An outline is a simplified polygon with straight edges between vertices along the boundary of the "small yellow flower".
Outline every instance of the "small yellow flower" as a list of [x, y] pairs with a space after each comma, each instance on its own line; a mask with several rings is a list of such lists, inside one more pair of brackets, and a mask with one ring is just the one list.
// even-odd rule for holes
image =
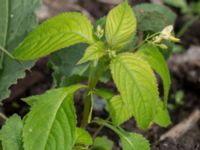
[[174, 42], [180, 42], [180, 39], [177, 38], [172, 35], [173, 27], [174, 26], [170, 25], [168, 26], [167, 26], [162, 30], [158, 36], [156, 36], [154, 41], [155, 43], [159, 43], [163, 40], [168, 40]]

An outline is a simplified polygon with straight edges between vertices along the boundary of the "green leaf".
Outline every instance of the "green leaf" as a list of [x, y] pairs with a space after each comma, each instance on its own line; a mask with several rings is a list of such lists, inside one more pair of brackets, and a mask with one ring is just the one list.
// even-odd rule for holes
[[72, 84], [74, 84], [84, 79], [81, 77], [87, 77], [87, 73], [86, 73], [89, 67], [89, 65], [88, 63], [77, 65], [78, 62], [81, 58], [84, 53], [86, 46], [85, 44], [79, 44], [63, 49], [52, 54], [50, 57], [49, 65], [53, 72], [54, 86], [57, 87], [64, 86], [68, 86]]
[[[80, 60], [84, 53], [86, 46], [85, 44], [78, 44], [61, 50], [54, 53], [50, 56], [50, 61], [49, 65], [50, 67], [53, 71], [53, 77], [54, 87], [59, 87], [68, 86], [74, 84], [80, 83], [82, 81], [88, 80], [87, 79], [89, 75], [89, 63], [79, 64], [77, 64], [79, 60]], [[102, 78], [100, 80], [103, 82], [107, 81], [110, 78], [110, 74], [106, 75], [108, 74], [104, 74]], [[107, 77], [108, 75], [109, 75], [109, 77]]]
[[128, 107], [126, 102], [123, 101], [121, 97], [122, 96], [116, 95], [118, 96], [114, 96], [109, 102], [108, 100], [108, 106], [110, 115], [112, 119], [113, 124], [118, 125], [119, 125], [131, 118], [133, 113], [128, 109], [126, 108]]
[[3, 150], [2, 143], [0, 140], [0, 150]]
[[18, 115], [14, 114], [14, 115], [7, 119], [5, 125], [2, 127], [1, 132], [1, 139], [3, 150], [23, 150], [22, 143], [22, 134], [23, 124], [21, 119]]
[[171, 121], [169, 113], [166, 107], [164, 107], [164, 105], [162, 101], [159, 101], [159, 102], [156, 108], [157, 108], [157, 112], [155, 118], [154, 117], [154, 122], [160, 126], [165, 127], [169, 126], [171, 123]]
[[148, 63], [142, 59], [138, 57], [138, 56], [131, 53], [122, 53], [112, 60], [110, 67], [111, 69], [112, 76], [117, 87], [121, 95], [122, 99], [124, 103], [127, 103], [127, 109], [132, 112], [136, 120], [139, 127], [144, 129], [148, 128], [155, 115], [156, 111], [155, 110], [155, 106], [157, 105], [159, 97], [156, 79]]
[[109, 100], [114, 96], [113, 92], [110, 90], [102, 88], [98, 89], [95, 89], [95, 94], [99, 96], [108, 101]]
[[88, 150], [88, 148], [83, 146], [77, 146], [73, 147], [73, 150]]
[[13, 53], [15, 57], [21, 60], [32, 60], [40, 57], [45, 56], [55, 51], [65, 47], [68, 47], [75, 44], [80, 43], [87, 43], [92, 44], [93, 42], [92, 31], [92, 26], [90, 22], [86, 17], [79, 13], [74, 12], [72, 13], [64, 13], [54, 17], [46, 21], [40, 25], [29, 34], [19, 46], [15, 49], [14, 53]]
[[[36, 17], [34, 13], [35, 13], [36, 8], [38, 8], [42, 0], [28, 0], [30, 1], [19, 0], [15, 1], [11, 0], [0, 0], [0, 46], [6, 49], [10, 52], [14, 51], [13, 50], [21, 41], [26, 35], [29, 32], [34, 28], [37, 23], [37, 21]], [[0, 52], [0, 60], [1, 58], [0, 65], [2, 61], [2, 67], [0, 71], [0, 84], [1, 82], [0, 91], [0, 100], [4, 99], [8, 97], [10, 93], [9, 87], [17, 82], [17, 79], [22, 78], [26, 75], [25, 74], [24, 69], [29, 69], [33, 66], [33, 62], [25, 62], [21, 63], [21, 64], [10, 58], [6, 55]]]
[[119, 5], [111, 10], [108, 15], [106, 21], [106, 26], [105, 33], [107, 41], [110, 47], [111, 47], [114, 49], [120, 48], [129, 43], [130, 42], [129, 38], [130, 39], [136, 30], [136, 18], [131, 8], [128, 4], [127, 2], [124, 2]]
[[104, 137], [96, 137], [94, 141], [94, 143], [92, 147], [92, 150], [112, 150], [114, 144], [113, 141], [109, 140], [107, 137], [103, 136]]
[[135, 133], [131, 133], [127, 132], [123, 129], [119, 127], [116, 127], [111, 124], [107, 121], [101, 119], [97, 119], [94, 121], [98, 124], [103, 125], [109, 128], [115, 132], [117, 134], [118, 134], [121, 140], [122, 144], [123, 150], [150, 150], [150, 145], [148, 141], [141, 135]]
[[[9, 16], [8, 18], [9, 13], [8, 15], [9, 11], [8, 9], [9, 5], [8, 0], [1, 0], [0, 3], [1, 4], [0, 7], [0, 13], [1, 11], [0, 16], [0, 34], [1, 32], [0, 37], [0, 45], [3, 47], [5, 47], [7, 38], [7, 35], [8, 21]], [[0, 53], [1, 55], [1, 51]]]
[[138, 29], [141, 31], [149, 31], [158, 32], [162, 30], [165, 27], [169, 25], [173, 25], [175, 23], [176, 15], [176, 14], [167, 7], [162, 5], [146, 3], [144, 3], [142, 4], [136, 5], [133, 9], [136, 14], [138, 22]]
[[88, 132], [81, 128], [76, 128], [76, 137], [75, 144], [80, 145], [78, 144], [88, 145], [92, 145], [93, 143], [93, 142], [92, 138]]
[[97, 60], [103, 56], [104, 54], [105, 56], [105, 52], [104, 43], [99, 41], [100, 42], [97, 42], [87, 48], [84, 54], [83, 58], [81, 58], [81, 60], [77, 63], [80, 64], [85, 63], [85, 62], [93, 60]]
[[52, 149], [67, 150], [71, 150], [74, 144], [76, 135], [76, 117], [75, 110], [73, 102], [73, 96], [74, 92], [80, 88], [85, 87], [82, 85], [73, 85], [73, 86], [51, 90], [41, 95], [26, 98], [27, 100], [32, 99], [36, 99], [31, 109], [26, 118], [24, 127], [23, 132], [23, 138], [24, 146], [25, 150], [47, 150]]
[[168, 67], [165, 60], [163, 56], [160, 52], [157, 47], [150, 44], [146, 44], [137, 52], [138, 56], [147, 61], [150, 65], [160, 76], [163, 82], [164, 90], [164, 100], [166, 106], [167, 104], [168, 96], [171, 83], [170, 75], [169, 72]]
[[142, 135], [134, 133], [127, 133], [125, 137], [121, 137], [122, 144], [123, 150], [150, 150], [150, 145], [149, 143]]

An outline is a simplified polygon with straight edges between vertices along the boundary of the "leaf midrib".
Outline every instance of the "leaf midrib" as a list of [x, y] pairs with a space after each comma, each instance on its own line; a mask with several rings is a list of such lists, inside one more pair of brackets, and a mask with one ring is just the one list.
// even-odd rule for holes
[[137, 80], [135, 80], [135, 79], [131, 72], [129, 71], [127, 66], [126, 63], [125, 63], [121, 60], [122, 59], [118, 57], [117, 61], [118, 59], [120, 63], [123, 67], [124, 65], [124, 68], [132, 79], [134, 80], [137, 88], [139, 92], [141, 97], [142, 97], [143, 102], [145, 101], [143, 100], [144, 98], [142, 94], [140, 93], [142, 93], [138, 85]]
[[59, 109], [63, 103], [63, 102], [65, 99], [69, 94], [69, 92], [68, 92], [66, 93], [65, 93], [61, 99], [62, 99], [56, 110], [56, 113], [55, 111], [53, 118], [52, 116], [52, 121], [50, 125], [51, 126], [48, 132], [47, 137], [45, 141], [44, 147], [46, 150], [46, 146], [48, 142], [49, 136], [51, 131], [56, 117], [59, 110]]
[[[134, 80], [137, 87], [139, 93], [141, 97], [141, 101], [140, 102], [146, 103], [144, 99], [145, 99], [141, 93], [142, 93], [140, 87], [139, 89], [138, 84], [134, 77], [129, 71], [127, 66], [123, 61], [122, 59], [121, 61], [121, 57], [120, 59], [118, 55], [118, 59], [115, 59], [119, 61], [118, 62], [123, 66], [124, 66], [125, 69], [128, 73], [130, 77]], [[139, 111], [136, 111], [136, 108], [134, 111], [136, 114], [133, 113], [133, 115], [137, 115], [138, 117], [137, 112]], [[147, 110], [148, 110], [146, 106], [147, 105], [144, 105], [144, 109]]]
[[124, 4], [125, 6], [123, 7], [123, 11], [122, 15], [120, 19], [119, 26], [118, 24], [117, 28], [112, 36], [111, 41], [111, 46], [113, 43], [113, 37], [115, 37], [119, 30], [123, 21], [123, 20], [125, 13], [126, 7], [128, 5]]

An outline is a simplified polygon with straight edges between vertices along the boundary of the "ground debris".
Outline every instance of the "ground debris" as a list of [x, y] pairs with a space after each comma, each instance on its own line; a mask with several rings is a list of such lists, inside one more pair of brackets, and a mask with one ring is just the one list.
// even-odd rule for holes
[[186, 119], [176, 125], [167, 132], [160, 137], [160, 141], [162, 141], [167, 138], [170, 138], [175, 141], [182, 136], [188, 131], [194, 127], [200, 119], [200, 110], [198, 109], [196, 110]]

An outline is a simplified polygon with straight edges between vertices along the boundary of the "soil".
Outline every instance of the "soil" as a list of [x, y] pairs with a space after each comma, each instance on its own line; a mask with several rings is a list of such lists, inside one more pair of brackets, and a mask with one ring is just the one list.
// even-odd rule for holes
[[[186, 62], [182, 61], [179, 63], [177, 63], [177, 56], [181, 60], [188, 56], [183, 56], [186, 52], [182, 54], [177, 54], [172, 56], [169, 61], [169, 66], [171, 71], [172, 85], [169, 103], [176, 107], [174, 109], [170, 109], [170, 113], [173, 123], [167, 128], [162, 128], [154, 125], [147, 131], [142, 131], [137, 128], [135, 122], [133, 118], [122, 125], [126, 130], [141, 133], [147, 138], [148, 138], [151, 144], [152, 150], [200, 150], [200, 120], [189, 130], [182, 136], [175, 140], [168, 138], [163, 141], [159, 141], [160, 136], [164, 134], [186, 118], [196, 109], [200, 109], [200, 78], [199, 80], [200, 72], [200, 66]], [[48, 58], [43, 58], [37, 62], [35, 66], [29, 71], [24, 79], [19, 80], [17, 84], [11, 87], [11, 96], [6, 100], [4, 102], [2, 110], [6, 116], [10, 116], [14, 113], [17, 113], [23, 116], [28, 112], [29, 108], [25, 103], [20, 100], [23, 97], [42, 93], [51, 87], [52, 82], [51, 73], [47, 66]], [[101, 0], [70, 0], [67, 2], [64, 0], [52, 1], [54, 0], [44, 0], [44, 5], [40, 11], [38, 11], [38, 18], [42, 21], [51, 16], [56, 14], [60, 12], [67, 11], [77, 10], [87, 14], [90, 18], [94, 20], [105, 15], [109, 11], [113, 4], [98, 2]], [[199, 28], [200, 24], [200, 19], [182, 36], [182, 42], [186, 49], [193, 45], [200, 46], [200, 32]], [[119, 140], [118, 136], [110, 130], [104, 127], [98, 135], [105, 135], [109, 138], [115, 142], [114, 150], [119, 150]], [[180, 89], [184, 91], [184, 95], [183, 102], [181, 105], [176, 104], [175, 100], [172, 96]], [[80, 113], [81, 114], [83, 110], [83, 105], [81, 101], [76, 100], [75, 103], [76, 105], [77, 113], [80, 117], [79, 120], [81, 119]], [[108, 114], [105, 110], [101, 111], [95, 110], [93, 116], [98, 116], [103, 118], [107, 118]], [[177, 20], [176, 29], [177, 31], [179, 29], [184, 21], [184, 17], [180, 16]], [[93, 133], [97, 130], [98, 126], [93, 124], [88, 127], [89, 132]], [[195, 71], [198, 76], [196, 78], [192, 76], [188, 76], [192, 71], [193, 75]], [[98, 85], [103, 86], [114, 88], [112, 83], [105, 85]], [[138, 0], [137, 3], [145, 2], [145, 0]], [[136, 4], [136, 1], [131, 1], [131, 4]], [[81, 97], [78, 93], [75, 97]], [[0, 120], [2, 125], [2, 118]]]

